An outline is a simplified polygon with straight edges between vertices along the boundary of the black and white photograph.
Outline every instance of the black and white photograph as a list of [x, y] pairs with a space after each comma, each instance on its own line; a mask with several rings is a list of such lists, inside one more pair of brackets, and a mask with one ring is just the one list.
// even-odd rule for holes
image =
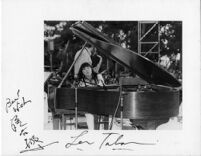
[[46, 117], [45, 129], [64, 130], [75, 130], [79, 129], [100, 130], [173, 130], [182, 128], [182, 21], [44, 21], [44, 66], [45, 80], [44, 89], [45, 93]]
[[1, 51], [0, 55], [1, 65], [1, 91], [0, 156], [48, 156], [95, 155], [99, 156], [106, 155], [150, 156], [158, 155], [199, 156], [201, 152], [201, 127], [200, 82], [201, 78], [200, 31], [200, 0], [79, 0], [63, 0], [59, 1], [49, 0], [2, 0], [1, 5]]

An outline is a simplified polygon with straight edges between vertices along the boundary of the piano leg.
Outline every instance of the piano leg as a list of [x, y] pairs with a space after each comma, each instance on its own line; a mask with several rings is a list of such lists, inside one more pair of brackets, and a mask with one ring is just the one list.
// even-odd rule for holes
[[66, 130], [66, 119], [65, 114], [62, 114], [61, 124], [62, 126], [60, 127], [64, 130]]
[[52, 113], [53, 126], [53, 130], [59, 130], [60, 128], [60, 118], [59, 118], [53, 114]]

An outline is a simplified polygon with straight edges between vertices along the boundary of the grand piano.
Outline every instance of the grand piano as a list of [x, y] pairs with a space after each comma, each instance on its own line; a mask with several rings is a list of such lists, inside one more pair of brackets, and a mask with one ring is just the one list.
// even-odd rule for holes
[[61, 110], [68, 111], [68, 110], [75, 111], [75, 117], [78, 112], [86, 112], [102, 116], [113, 116], [114, 118], [129, 119], [133, 121], [142, 121], [144, 122], [152, 120], [160, 120], [164, 122], [168, 120], [171, 117], [177, 116], [179, 112], [179, 108], [181, 101], [181, 83], [172, 75], [148, 59], [131, 50], [123, 48], [114, 41], [95, 29], [95, 28], [86, 22], [77, 22], [71, 26], [72, 32], [80, 38], [94, 46], [104, 55], [108, 58], [127, 68], [137, 75], [136, 77], [122, 78], [119, 79], [119, 84], [101, 87], [90, 87], [84, 88], [70, 87], [72, 88], [63, 87], [63, 84], [66, 80], [71, 69], [69, 69], [61, 83], [53, 90], [51, 100], [49, 97], [49, 104], [53, 105], [54, 112], [61, 112]]

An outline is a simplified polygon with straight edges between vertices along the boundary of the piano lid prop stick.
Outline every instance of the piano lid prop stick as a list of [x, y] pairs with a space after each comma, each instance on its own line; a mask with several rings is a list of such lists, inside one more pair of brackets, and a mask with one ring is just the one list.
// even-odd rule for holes
[[76, 59], [74, 60], [66, 74], [59, 85], [58, 88], [62, 88], [61, 87], [65, 81], [69, 74], [74, 65], [78, 59], [81, 55], [87, 43], [86, 41], [84, 45], [82, 48], [80, 53]]

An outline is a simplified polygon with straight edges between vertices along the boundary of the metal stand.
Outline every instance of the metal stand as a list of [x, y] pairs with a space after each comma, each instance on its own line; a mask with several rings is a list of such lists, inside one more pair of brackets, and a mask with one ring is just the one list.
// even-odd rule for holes
[[123, 128], [123, 94], [122, 89], [122, 85], [120, 82], [119, 90], [120, 94], [119, 97], [119, 101], [117, 105], [113, 116], [112, 117], [111, 124], [110, 122], [109, 130], [111, 130], [113, 125], [113, 121], [116, 115], [118, 109], [120, 106], [120, 116], [121, 122], [120, 125], [122, 130]]
[[50, 52], [50, 64], [51, 72], [53, 72], [53, 59], [52, 52]]
[[77, 93], [77, 85], [75, 88], [75, 127], [76, 131], [78, 127], [78, 106]]
[[123, 128], [123, 95], [122, 88], [122, 84], [120, 84], [120, 118], [121, 118], [120, 122], [121, 120], [120, 125], [122, 131]]
[[[139, 21], [138, 24], [138, 53], [143, 56], [146, 57], [147, 57], [147, 55], [157, 56], [158, 61], [160, 57], [160, 26], [160, 22], [156, 21]], [[157, 29], [157, 35], [155, 40], [153, 39], [146, 41], [149, 37], [150, 34], [154, 35], [153, 29]], [[142, 47], [146, 46], [149, 48], [144, 48]], [[151, 26], [150, 28], [148, 27], [149, 25]], [[149, 29], [146, 29], [147, 28]]]
[[123, 128], [123, 96], [121, 92], [120, 97], [121, 95], [120, 100], [120, 114], [121, 122], [120, 127], [121, 125], [121, 131]]

